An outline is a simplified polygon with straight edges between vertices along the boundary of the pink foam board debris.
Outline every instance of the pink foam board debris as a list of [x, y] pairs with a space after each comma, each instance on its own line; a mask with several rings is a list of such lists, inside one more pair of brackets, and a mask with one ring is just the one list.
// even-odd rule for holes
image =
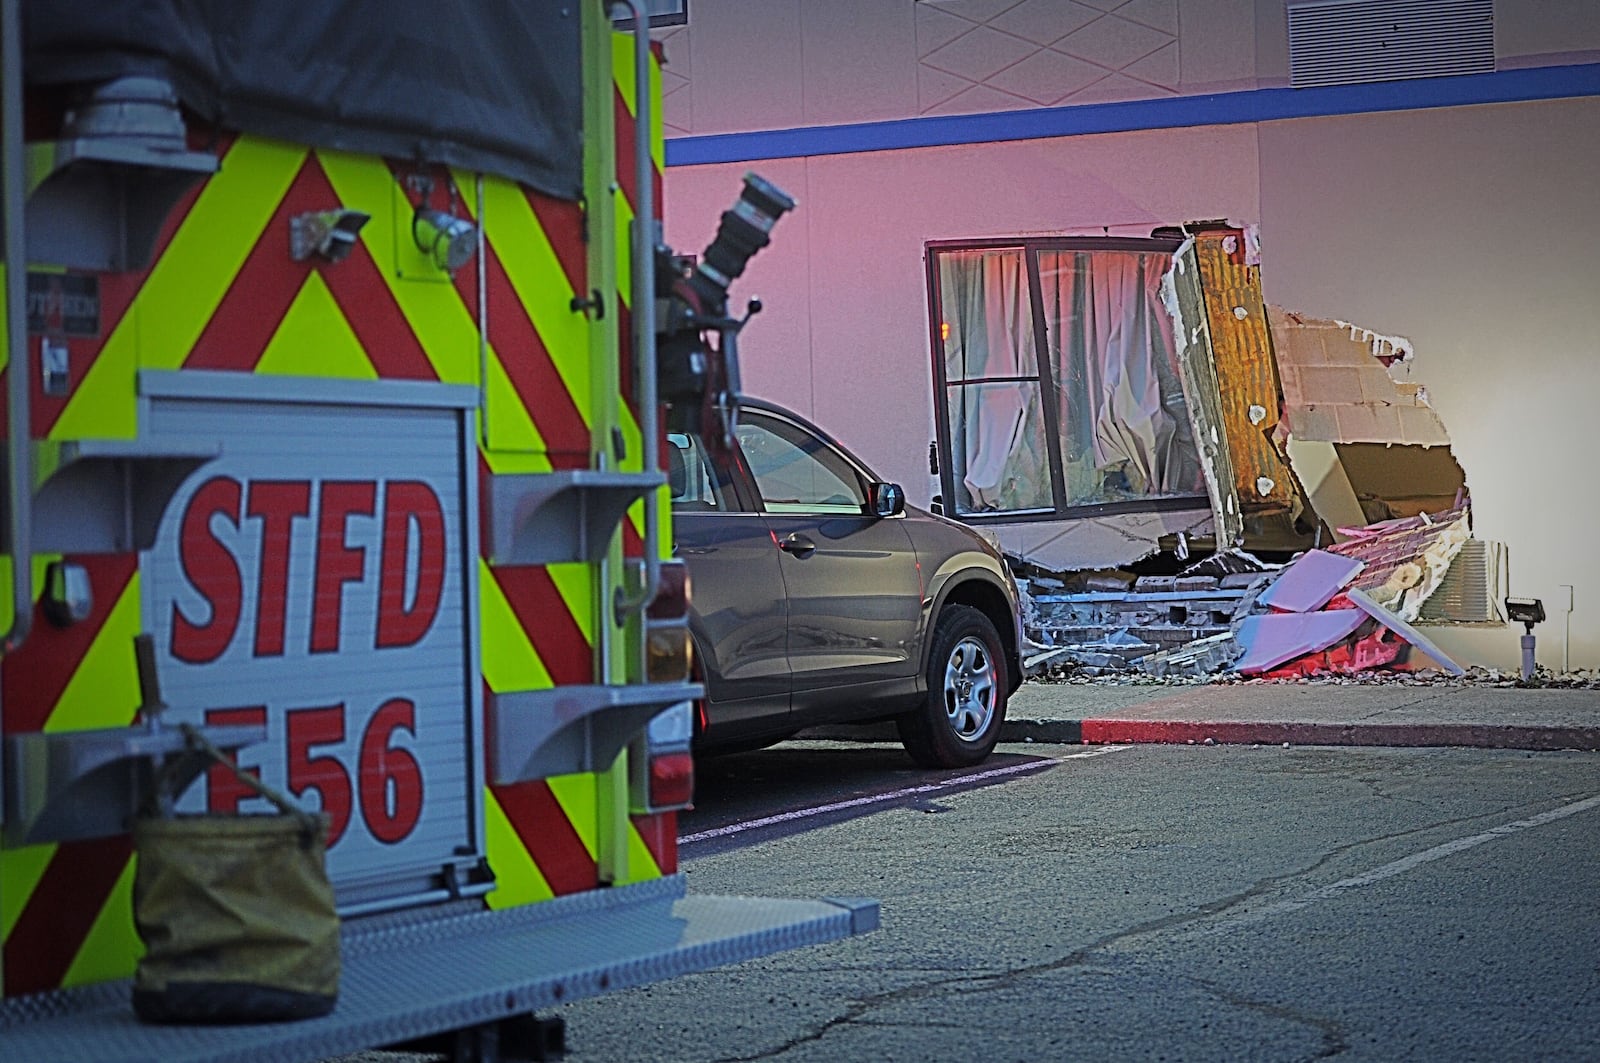
[[1236, 671], [1247, 674], [1262, 672], [1306, 654], [1323, 650], [1348, 637], [1368, 618], [1361, 609], [1340, 609], [1300, 613], [1254, 614], [1243, 618], [1235, 637], [1246, 648], [1244, 655], [1233, 665]]
[[1350, 601], [1381, 624], [1435, 660], [1447, 674], [1458, 676], [1465, 674], [1464, 670], [1426, 636], [1408, 622], [1375, 601], [1366, 592], [1352, 587], [1347, 593]]
[[1355, 578], [1365, 566], [1365, 561], [1314, 548], [1296, 558], [1259, 597], [1259, 603], [1281, 612], [1305, 613], [1319, 610]]

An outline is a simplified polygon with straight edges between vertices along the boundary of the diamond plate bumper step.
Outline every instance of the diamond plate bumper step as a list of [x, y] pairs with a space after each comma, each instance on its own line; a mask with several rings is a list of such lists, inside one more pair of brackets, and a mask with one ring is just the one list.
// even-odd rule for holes
[[420, 910], [346, 924], [339, 1004], [327, 1017], [291, 1023], [235, 1026], [151, 1026], [138, 1021], [131, 1010], [128, 980], [0, 1001], [0, 1040], [7, 1060], [115, 1063], [301, 1063], [493, 1022], [578, 1000], [794, 948], [836, 940], [877, 929], [879, 905], [871, 899], [802, 900], [685, 894], [682, 874], [649, 882], [586, 893], [502, 911], [471, 911], [439, 918]]

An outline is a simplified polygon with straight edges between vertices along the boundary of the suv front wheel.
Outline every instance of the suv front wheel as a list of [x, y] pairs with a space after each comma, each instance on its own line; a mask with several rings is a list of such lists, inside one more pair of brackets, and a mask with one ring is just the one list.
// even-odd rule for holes
[[926, 700], [921, 707], [896, 719], [898, 731], [906, 750], [915, 762], [924, 767], [967, 767], [984, 760], [996, 745], [1004, 718], [1008, 686], [1005, 660], [996, 628], [984, 613], [968, 605], [950, 605], [943, 609], [935, 623], [928, 662]]

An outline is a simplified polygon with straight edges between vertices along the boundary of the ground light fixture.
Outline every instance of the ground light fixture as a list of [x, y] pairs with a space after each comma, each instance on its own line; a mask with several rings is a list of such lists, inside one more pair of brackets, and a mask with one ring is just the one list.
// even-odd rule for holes
[[1546, 616], [1542, 600], [1535, 598], [1519, 598], [1507, 597], [1504, 604], [1510, 621], [1524, 623], [1525, 633], [1520, 639], [1522, 655], [1521, 664], [1521, 676], [1524, 681], [1531, 680], [1535, 669], [1535, 637], [1533, 633], [1534, 625], [1545, 620]]

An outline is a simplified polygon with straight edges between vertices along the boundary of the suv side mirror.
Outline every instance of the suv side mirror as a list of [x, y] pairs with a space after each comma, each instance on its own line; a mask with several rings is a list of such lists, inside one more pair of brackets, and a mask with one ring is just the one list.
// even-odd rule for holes
[[869, 488], [869, 501], [871, 512], [878, 517], [889, 517], [899, 515], [904, 511], [905, 499], [903, 488], [897, 483], [873, 482]]

